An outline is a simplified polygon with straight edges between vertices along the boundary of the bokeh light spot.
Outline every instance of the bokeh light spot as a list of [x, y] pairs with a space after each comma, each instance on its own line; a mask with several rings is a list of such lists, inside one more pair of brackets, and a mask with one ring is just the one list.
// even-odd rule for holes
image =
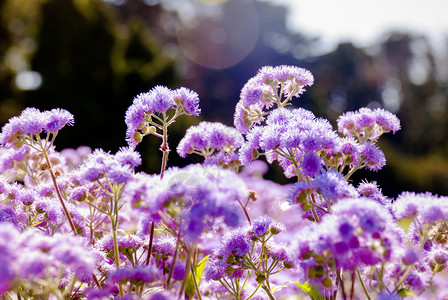
[[180, 46], [187, 57], [198, 64], [209, 68], [220, 69], [229, 67], [237, 63], [246, 57], [253, 49], [258, 39], [259, 31], [259, 22], [257, 13], [252, 2], [246, 1], [231, 1], [222, 6], [222, 14], [218, 17], [201, 17], [195, 22], [195, 26], [189, 26], [185, 24], [177, 29], [177, 36]]
[[15, 81], [17, 87], [22, 90], [34, 90], [38, 89], [41, 85], [42, 83], [42, 79], [41, 75], [37, 72], [33, 71], [22, 71], [17, 74]]

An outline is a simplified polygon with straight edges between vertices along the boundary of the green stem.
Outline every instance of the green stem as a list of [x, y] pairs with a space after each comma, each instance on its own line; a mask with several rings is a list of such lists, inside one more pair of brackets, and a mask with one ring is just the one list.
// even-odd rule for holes
[[222, 277], [222, 281], [221, 279], [218, 279], [218, 280], [221, 284], [231, 295], [235, 295], [236, 293], [232, 288], [229, 283], [228, 284], [224, 277], [223, 279]]
[[161, 180], [163, 178], [167, 163], [169, 152], [170, 151], [167, 140], [167, 128], [168, 126], [166, 122], [166, 115], [164, 112], [163, 117], [163, 138], [162, 143], [160, 147], [160, 149], [162, 152], [163, 153], [162, 160], [160, 175]]
[[[114, 248], [115, 263], [118, 270], [120, 267], [119, 248], [118, 246], [117, 235], [117, 231], [115, 221], [113, 216], [112, 215], [108, 216], [110, 217], [112, 225], [113, 236]], [[123, 297], [124, 294], [122, 285], [120, 282], [119, 287], [119, 292], [121, 297]]]
[[276, 300], [276, 299], [270, 290], [266, 285], [263, 285], [262, 287], [268, 296], [270, 300]]
[[176, 263], [178, 252], [180, 242], [179, 237], [177, 237], [177, 241], [174, 256], [173, 254], [173, 259], [169, 274], [169, 276], [167, 280], [167, 284], [166, 288], [169, 289], [170, 287], [170, 282], [173, 275], [175, 263]]
[[358, 278], [360, 282], [365, 294], [366, 294], [367, 299], [371, 300], [369, 299], [371, 299], [369, 294], [363, 281], [360, 274], [359, 270], [356, 267], [356, 273], [357, 271]]
[[255, 290], [246, 298], [244, 299], [247, 300], [248, 300], [255, 295], [259, 288], [260, 288], [261, 284], [258, 284]]

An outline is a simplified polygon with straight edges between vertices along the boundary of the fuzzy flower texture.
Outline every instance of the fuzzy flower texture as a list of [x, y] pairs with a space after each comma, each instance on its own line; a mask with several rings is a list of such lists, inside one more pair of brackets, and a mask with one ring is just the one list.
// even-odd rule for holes
[[142, 93], [135, 97], [133, 103], [126, 112], [125, 121], [127, 125], [126, 138], [130, 146], [134, 146], [138, 144], [144, 135], [156, 131], [152, 119], [160, 119], [160, 115], [165, 115], [171, 109], [175, 109], [174, 115], [185, 114], [195, 116], [200, 115], [199, 98], [196, 92], [190, 90], [184, 87], [174, 90], [168, 88], [163, 86], [156, 86], [148, 92]]
[[[446, 283], [448, 264], [448, 197], [425, 193], [402, 192], [396, 199], [386, 198], [377, 182], [364, 180], [359, 182], [351, 176], [360, 169], [379, 171], [386, 163], [386, 158], [377, 141], [385, 133], [395, 133], [402, 128], [397, 116], [381, 108], [374, 109], [364, 108], [342, 114], [336, 121], [336, 130], [329, 120], [318, 117], [304, 108], [289, 106], [315, 81], [310, 71], [294, 66], [262, 67], [243, 87], [235, 110], [233, 127], [216, 122], [202, 121], [186, 130], [176, 149], [179, 156], [196, 162], [184, 167], [171, 166], [167, 155], [173, 150], [168, 143], [169, 126], [181, 115], [196, 116], [200, 114], [198, 94], [184, 87], [177, 89], [159, 86], [136, 96], [124, 115], [127, 129], [123, 142], [128, 144], [113, 154], [102, 149], [79, 148], [56, 151], [55, 138], [64, 126], [73, 124], [73, 116], [63, 108], [43, 111], [30, 107], [4, 125], [0, 134], [0, 293], [1, 299], [253, 299], [297, 299], [299, 288], [313, 299], [400, 299], [404, 297], [419, 299], [448, 299]], [[136, 170], [145, 159], [135, 149], [146, 134], [160, 138], [161, 166], [159, 175]], [[269, 164], [279, 164], [287, 178], [294, 178], [294, 183], [281, 185], [264, 178]], [[197, 164], [197, 155], [204, 158]]]

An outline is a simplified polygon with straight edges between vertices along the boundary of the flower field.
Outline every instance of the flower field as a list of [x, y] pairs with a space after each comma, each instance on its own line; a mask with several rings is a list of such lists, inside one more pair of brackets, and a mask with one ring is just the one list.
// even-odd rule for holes
[[[354, 182], [351, 176], [361, 168], [376, 172], [386, 165], [386, 157], [377, 142], [383, 134], [393, 134], [402, 128], [397, 116], [381, 108], [364, 108], [342, 114], [336, 121], [337, 127], [300, 106], [300, 95], [315, 82], [310, 71], [294, 66], [262, 67], [243, 87], [234, 113], [234, 126], [205, 121], [186, 129], [185, 135], [175, 148], [168, 144], [169, 127], [179, 118], [198, 117], [201, 111], [198, 93], [184, 87], [174, 90], [160, 85], [136, 96], [123, 117], [127, 126], [124, 146], [115, 154], [87, 147], [57, 151], [57, 134], [66, 126], [74, 126], [74, 115], [61, 108], [44, 111], [29, 107], [5, 124], [0, 135], [0, 197], [0, 297], [6, 299], [328, 299], [447, 299], [446, 270], [448, 259], [448, 198], [427, 193], [421, 194], [404, 191], [395, 199], [387, 198], [375, 181]], [[161, 170], [156, 174], [135, 171], [143, 163], [137, 146], [149, 134], [160, 139]], [[271, 164], [278, 164], [294, 183], [283, 185], [263, 178]], [[182, 168], [169, 166], [169, 153], [174, 150], [183, 158], [194, 154], [198, 162]]]

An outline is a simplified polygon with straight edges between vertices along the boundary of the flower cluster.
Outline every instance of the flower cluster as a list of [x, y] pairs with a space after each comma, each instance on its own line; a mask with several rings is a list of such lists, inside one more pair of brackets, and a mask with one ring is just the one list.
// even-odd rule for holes
[[[338, 131], [334, 130], [330, 122], [302, 108], [288, 109], [291, 100], [301, 95], [315, 80], [309, 71], [295, 66], [263, 67], [243, 86], [234, 116], [235, 128], [212, 122], [202, 122], [188, 129], [176, 149], [181, 157], [193, 154], [204, 156], [204, 162], [180, 168], [167, 165], [170, 148], [168, 144], [168, 127], [181, 115], [199, 116], [199, 96], [188, 88], [170, 89], [161, 85], [136, 96], [125, 115], [127, 147], [122, 147], [114, 155], [99, 148], [93, 151], [88, 147], [56, 151], [55, 138], [64, 126], [73, 124], [73, 116], [62, 108], [43, 112], [30, 107], [4, 125], [0, 137], [0, 294], [3, 298], [87, 299], [276, 299], [296, 296], [299, 287], [313, 299], [392, 299], [417, 294], [420, 299], [444, 299], [448, 294], [445, 283], [448, 266], [448, 197], [404, 192], [396, 199], [386, 198], [376, 182], [355, 182], [350, 178], [358, 169], [379, 170], [386, 164], [385, 155], [378, 146], [378, 139], [383, 133], [399, 131], [401, 123], [396, 116], [384, 110], [363, 108], [345, 113], [337, 119]], [[150, 134], [161, 139], [161, 170], [158, 175], [135, 171], [143, 159], [135, 149], [144, 136]], [[285, 176], [298, 179], [295, 183], [284, 185], [262, 178], [275, 160], [283, 169]], [[256, 158], [265, 156], [267, 163]]]
[[292, 261], [285, 244], [278, 243], [274, 242], [273, 236], [282, 232], [286, 229], [284, 225], [273, 220], [267, 216], [263, 216], [253, 220], [251, 225], [233, 230], [225, 234], [219, 247], [215, 250], [204, 274], [205, 281], [219, 281], [237, 300], [242, 296], [249, 278], [253, 277], [257, 285], [254, 289], [253, 295], [261, 286], [271, 296], [269, 284], [269, 277], [285, 269], [289, 269], [293, 267]]
[[126, 182], [132, 177], [134, 168], [135, 168], [141, 164], [141, 158], [139, 153], [128, 147], [121, 148], [114, 156], [100, 149], [95, 150], [92, 154], [88, 155], [85, 161], [75, 170], [76, 178], [80, 184], [84, 184], [97, 181], [103, 179], [111, 184], [120, 184]]
[[214, 164], [219, 164], [227, 166], [234, 164], [235, 165], [239, 165], [238, 155], [234, 152], [240, 148], [244, 141], [243, 137], [235, 128], [229, 127], [217, 122], [205, 122], [205, 121], [196, 126], [191, 127], [186, 131], [185, 135], [179, 143], [177, 150], [178, 154], [182, 157], [185, 157], [189, 154], [197, 154], [204, 157], [206, 163], [213, 161]]
[[[196, 116], [200, 115], [199, 98], [195, 92], [183, 87], [175, 90], [162, 86], [156, 86], [148, 92], [137, 95], [134, 99], [133, 103], [126, 112], [125, 121], [127, 125], [127, 130], [126, 134], [129, 145], [134, 146], [138, 144], [146, 134], [151, 134], [158, 135], [157, 129], [163, 129], [163, 122], [167, 126], [168, 123], [173, 122], [176, 117], [182, 114]], [[171, 117], [170, 122], [166, 122], [166, 113], [171, 109], [175, 109], [174, 115]], [[160, 123], [156, 123], [162, 119], [164, 120]]]
[[301, 217], [316, 220], [316, 216], [310, 215], [310, 211], [315, 208], [317, 215], [320, 216], [330, 212], [330, 206], [339, 199], [357, 197], [358, 193], [352, 185], [343, 178], [342, 174], [332, 170], [330, 171], [321, 173], [312, 181], [300, 181], [294, 184], [287, 199], [291, 205], [298, 204], [303, 213]]
[[399, 252], [404, 239], [404, 233], [399, 230], [388, 210], [383, 206], [366, 198], [351, 198], [339, 202], [333, 206], [332, 214], [324, 216], [321, 221], [306, 229], [297, 241], [298, 245], [295, 252], [297, 263], [303, 270], [305, 279], [311, 283], [315, 283], [320, 290], [337, 290], [338, 280], [335, 270], [353, 271], [361, 266], [365, 267], [379, 265], [392, 260]]
[[[286, 66], [273, 67], [267, 66], [260, 69], [256, 76], [252, 77], [243, 87], [240, 95], [240, 99], [236, 106], [235, 119], [234, 123], [236, 128], [243, 134], [247, 133], [250, 128], [255, 124], [259, 124], [264, 120], [265, 110], [271, 108], [275, 103], [278, 107], [282, 107], [288, 104], [292, 97], [299, 97], [304, 91], [304, 86], [311, 86], [314, 82], [314, 78], [308, 70], [292, 66]], [[280, 93], [278, 90], [280, 87]]]
[[55, 134], [66, 125], [73, 125], [74, 119], [73, 115], [64, 109], [55, 109], [48, 111], [41, 112], [41, 111], [35, 108], [26, 108], [21, 114], [20, 116], [11, 118], [7, 124], [2, 129], [0, 136], [0, 144], [9, 147], [20, 148], [23, 144], [27, 143], [27, 139], [37, 136], [44, 132]]
[[249, 193], [243, 181], [232, 172], [228, 170], [224, 170], [215, 166], [200, 166], [193, 165], [183, 168], [169, 168], [162, 179], [158, 176], [147, 176], [143, 175], [134, 177], [125, 188], [123, 197], [129, 200], [131, 204], [152, 217], [153, 220], [161, 220], [168, 225], [188, 242], [195, 242], [203, 232], [211, 229], [221, 223], [231, 227], [238, 226], [242, 220], [242, 215], [240, 204], [248, 199]]
[[[51, 280], [57, 279], [56, 284], [66, 285], [73, 278], [83, 281], [89, 281], [95, 271], [101, 255], [88, 247], [82, 239], [77, 237], [60, 235], [49, 236], [43, 234], [37, 230], [29, 229], [21, 232], [12, 224], [2, 222], [0, 228], [0, 239], [1, 243], [0, 250], [2, 254], [0, 260], [2, 267], [0, 271], [0, 293], [2, 294], [9, 290], [13, 290], [19, 286], [30, 287], [34, 285], [38, 285], [40, 281]], [[40, 291], [43, 295], [51, 291], [45, 289]], [[64, 291], [60, 291], [59, 297], [63, 295]]]

